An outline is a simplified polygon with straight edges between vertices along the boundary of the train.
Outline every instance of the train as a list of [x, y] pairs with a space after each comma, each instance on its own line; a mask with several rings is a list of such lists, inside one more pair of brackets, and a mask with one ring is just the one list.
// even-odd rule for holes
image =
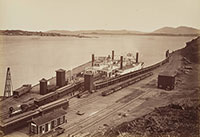
[[146, 73], [142, 75], [136, 77], [128, 80], [118, 85], [117, 85], [114, 87], [104, 91], [100, 94], [103, 96], [106, 96], [118, 91], [124, 88], [137, 82], [143, 79], [145, 79], [145, 78], [150, 76], [154, 74], [151, 72], [147, 72], [149, 73]]
[[67, 95], [69, 94], [73, 94], [73, 92], [77, 90], [82, 86], [84, 85], [84, 83], [83, 81], [79, 81], [72, 85], [67, 85], [63, 87], [49, 93], [45, 95], [43, 95], [39, 97], [35, 98], [27, 103], [24, 103], [20, 105], [20, 106], [16, 108], [12, 107], [9, 108], [9, 117], [12, 117], [17, 115], [28, 111], [33, 110], [44, 105], [55, 101], [62, 98]]

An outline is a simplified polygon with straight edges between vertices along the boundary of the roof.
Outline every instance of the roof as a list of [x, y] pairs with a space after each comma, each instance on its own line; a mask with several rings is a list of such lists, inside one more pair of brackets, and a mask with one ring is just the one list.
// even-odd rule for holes
[[176, 72], [174, 71], [164, 71], [160, 73], [159, 72], [159, 76], [164, 76], [175, 77], [176, 76]]
[[13, 90], [16, 91], [22, 91], [22, 90], [31, 88], [31, 84], [26, 84], [28, 85], [23, 85], [17, 89]]
[[44, 95], [40, 96], [34, 99], [37, 101], [39, 101], [54, 95], [55, 94], [56, 95], [58, 93], [54, 92], [49, 92], [51, 93], [48, 93]]
[[37, 125], [41, 125], [48, 122], [53, 120], [57, 118], [66, 114], [66, 110], [65, 112], [63, 109], [59, 109], [50, 113], [45, 114], [37, 118], [32, 120], [32, 122], [33, 122]]
[[65, 72], [65, 70], [63, 69], [60, 69], [56, 70], [56, 72]]
[[43, 78], [39, 81], [42, 82], [46, 82], [48, 81], [44, 78]]

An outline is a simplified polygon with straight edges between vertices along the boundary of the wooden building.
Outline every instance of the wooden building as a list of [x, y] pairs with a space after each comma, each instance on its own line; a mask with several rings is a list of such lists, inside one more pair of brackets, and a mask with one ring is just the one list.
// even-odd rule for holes
[[170, 90], [174, 89], [175, 85], [175, 81], [176, 73], [173, 71], [165, 71], [161, 72], [158, 76], [158, 88], [165, 89], [166, 90]]
[[29, 126], [30, 134], [34, 134], [39, 135], [45, 134], [51, 131], [57, 127], [65, 123], [66, 123], [67, 119], [66, 121], [66, 111], [62, 110], [64, 109], [61, 109], [54, 111], [50, 113], [48, 113], [36, 118], [31, 121]]

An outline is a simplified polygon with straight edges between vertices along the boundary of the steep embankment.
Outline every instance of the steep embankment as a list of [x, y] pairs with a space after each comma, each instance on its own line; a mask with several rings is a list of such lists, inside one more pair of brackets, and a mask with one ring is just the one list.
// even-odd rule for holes
[[186, 43], [186, 47], [183, 49], [182, 50], [182, 55], [189, 59], [191, 61], [195, 63], [200, 63], [200, 37], [197, 38], [191, 41]]
[[176, 86], [175, 90], [169, 91], [168, 92], [174, 93], [170, 98], [171, 104], [161, 107], [156, 108], [151, 112], [143, 116], [133, 120], [129, 122], [125, 122], [113, 128], [108, 128], [104, 135], [108, 137], [123, 136], [130, 137], [134, 136], [157, 137], [165, 136], [170, 137], [199, 137], [199, 115], [200, 111], [199, 98], [200, 85], [199, 84], [199, 79], [198, 77], [200, 64], [199, 64], [199, 45], [200, 47], [199, 38], [197, 38], [187, 43], [186, 47], [174, 53], [175, 54], [181, 54], [183, 57], [181, 62], [182, 64], [181, 68], [178, 71], [176, 79]]

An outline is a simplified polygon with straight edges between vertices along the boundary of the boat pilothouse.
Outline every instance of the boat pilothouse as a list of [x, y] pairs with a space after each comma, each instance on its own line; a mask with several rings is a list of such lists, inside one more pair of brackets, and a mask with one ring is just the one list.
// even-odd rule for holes
[[114, 56], [114, 51], [111, 58], [109, 54], [107, 57], [103, 56], [98, 57], [92, 57], [94, 58], [91, 67], [85, 69], [85, 72], [89, 72], [95, 74], [99, 73], [104, 75], [105, 77], [110, 78], [125, 74], [131, 72], [138, 70], [143, 68], [144, 63], [138, 61], [138, 53], [136, 53], [136, 58], [132, 53], [128, 53], [125, 57], [121, 56]]

